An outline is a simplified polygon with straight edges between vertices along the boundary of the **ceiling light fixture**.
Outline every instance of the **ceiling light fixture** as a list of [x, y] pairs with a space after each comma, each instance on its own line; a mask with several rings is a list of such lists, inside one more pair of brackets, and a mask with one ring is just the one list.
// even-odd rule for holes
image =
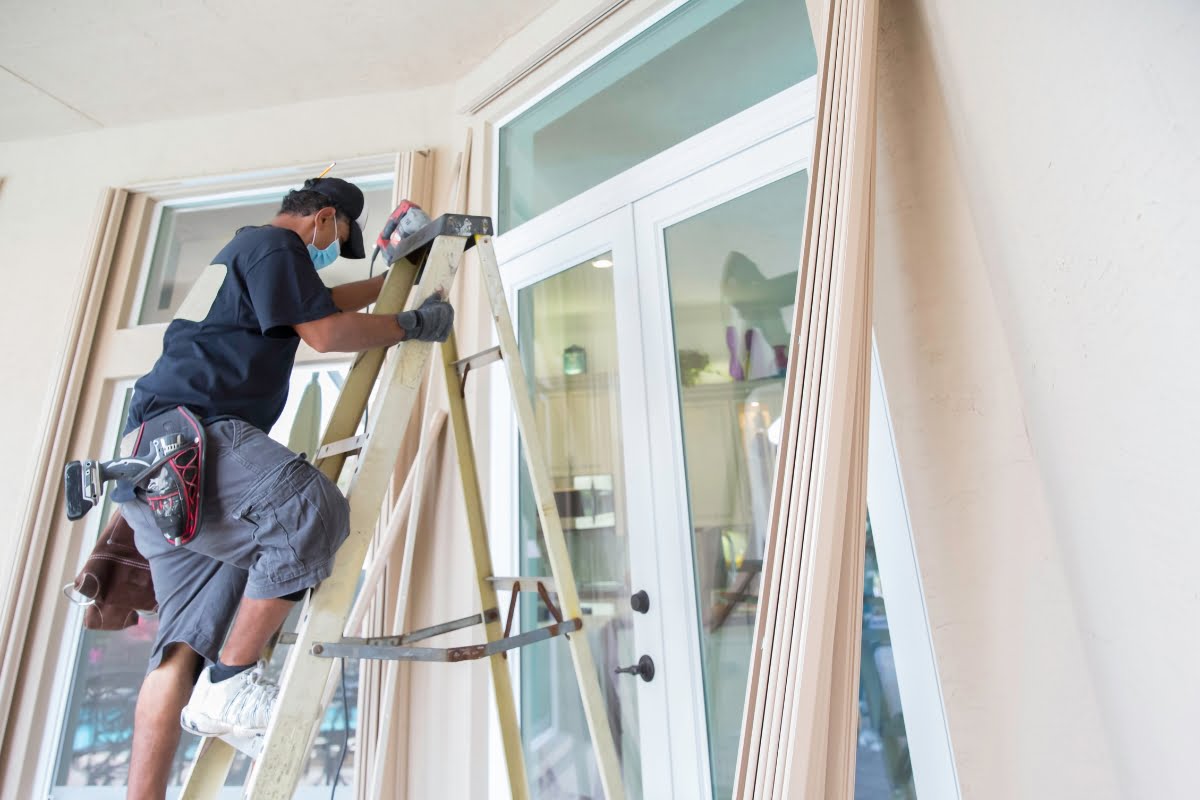
[[608, 259], [601, 258], [591, 261], [593, 267], [602, 269], [609, 268], [613, 267], [613, 262]]

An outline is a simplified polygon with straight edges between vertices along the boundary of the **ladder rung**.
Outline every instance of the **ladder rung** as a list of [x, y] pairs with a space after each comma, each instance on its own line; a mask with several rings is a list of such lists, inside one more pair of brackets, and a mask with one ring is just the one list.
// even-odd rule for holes
[[333, 455], [361, 450], [369, 437], [369, 434], [365, 433], [360, 435], [337, 441], [321, 446], [317, 452], [315, 459], [323, 459]]
[[469, 370], [479, 368], [503, 359], [499, 344], [473, 355], [462, 358], [452, 363], [461, 380]]
[[521, 592], [537, 593], [537, 584], [542, 584], [548, 592], [557, 593], [555, 581], [552, 577], [525, 576], [505, 577], [493, 577], [486, 578], [497, 590], [512, 590], [515, 584], [519, 583]]
[[560, 623], [553, 624], [484, 644], [445, 648], [386, 646], [342, 642], [355, 642], [363, 640], [344, 640], [336, 643], [314, 644], [312, 654], [324, 658], [338, 658], [456, 663], [489, 657], [523, 646], [580, 630], [582, 626], [581, 618], [573, 618]]
[[[400, 646], [430, 638], [446, 633], [500, 620], [498, 609], [490, 609], [483, 613], [461, 618], [437, 625], [420, 629], [404, 634], [387, 637], [344, 637], [335, 644], [350, 644], [364, 646]], [[324, 643], [313, 646], [326, 646]]]

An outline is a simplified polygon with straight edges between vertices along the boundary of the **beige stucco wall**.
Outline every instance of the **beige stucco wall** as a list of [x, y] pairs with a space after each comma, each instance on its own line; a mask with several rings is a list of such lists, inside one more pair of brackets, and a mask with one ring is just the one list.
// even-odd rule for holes
[[[1200, 202], [1195, 189], [1200, 179], [1200, 94], [1195, 85], [1200, 72], [1200, 5], [1183, 2], [1018, 2], [991, 4], [920, 0], [922, 25], [931, 40], [935, 74], [949, 108], [950, 144], [957, 157], [983, 264], [997, 304], [1051, 521], [1045, 546], [1022, 557], [1054, 554], [1064, 578], [1101, 719], [1064, 719], [1058, 753], [1100, 728], [1109, 747], [1095, 756], [1110, 759], [1123, 797], [1195, 797], [1194, 762], [1200, 743], [1200, 684], [1195, 679], [1200, 646], [1194, 632], [1200, 605], [1194, 566], [1200, 559], [1200, 541], [1191, 526], [1200, 475], [1200, 431], [1194, 411], [1200, 376], [1194, 367], [1200, 334]], [[1041, 663], [1058, 661], [1064, 638], [1047, 638]], [[1045, 714], [1066, 715], [1056, 702]]]
[[880, 51], [876, 316], [876, 338], [895, 434], [962, 793], [967, 798], [1117, 797], [1117, 790], [1064, 559], [1024, 422], [1018, 384], [967, 199], [963, 172], [953, 149], [941, 89], [933, 71], [928, 40], [912, 1], [885, 2]]

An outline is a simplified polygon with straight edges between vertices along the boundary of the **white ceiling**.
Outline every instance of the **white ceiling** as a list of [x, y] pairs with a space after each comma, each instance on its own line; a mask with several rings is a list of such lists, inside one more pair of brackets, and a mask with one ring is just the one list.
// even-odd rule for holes
[[552, 4], [555, 0], [390, 0], [347, 0], [341, 3], [312, 0], [43, 0], [29, 3], [5, 0], [0, 6], [0, 141], [57, 135], [98, 128], [288, 104], [306, 100], [418, 88], [455, 81]]

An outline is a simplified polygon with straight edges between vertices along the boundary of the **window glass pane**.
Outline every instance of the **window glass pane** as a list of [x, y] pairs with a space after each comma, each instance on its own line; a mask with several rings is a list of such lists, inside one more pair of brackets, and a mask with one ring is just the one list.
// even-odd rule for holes
[[[127, 783], [135, 704], [157, 628], [157, 618], [141, 617], [137, 625], [119, 632], [83, 630], [61, 738], [54, 787], [122, 787]], [[301, 781], [302, 786], [329, 786], [336, 775], [342, 785], [352, 782], [354, 754], [349, 751], [339, 773], [338, 768], [346, 739], [345, 716], [349, 711], [349, 738], [354, 738], [357, 722], [358, 661], [347, 659], [345, 683], [347, 705], [343, 706], [340, 686], [327, 710]], [[340, 385], [349, 367], [345, 363], [295, 368], [288, 404], [270, 436], [282, 442], [306, 437], [313, 427], [323, 428], [332, 412]], [[184, 733], [172, 768], [171, 785], [178, 785], [199, 744], [197, 737]], [[231, 771], [226, 785], [240, 786], [248, 774], [249, 760], [239, 755]], [[279, 647], [270, 670], [277, 679], [289, 648]], [[295, 631], [300, 608], [298, 603], [284, 629]], [[114, 431], [111, 457], [116, 455], [120, 436]], [[101, 509], [106, 520], [112, 506], [106, 503]], [[130, 389], [120, 419], [125, 419]], [[56, 790], [51, 797], [65, 794]]]
[[[685, 454], [701, 620], [702, 665], [715, 797], [731, 796], [742, 718], [783, 401], [783, 387], [801, 251], [807, 172], [798, 172], [670, 226], [664, 232], [681, 397]], [[868, 521], [865, 567], [860, 699], [861, 712], [855, 797], [859, 800], [912, 800], [916, 798], [872, 532]], [[778, 219], [795, 221], [787, 227], [774, 223]]]
[[802, 240], [807, 173], [800, 171], [668, 227], [664, 234], [681, 399], [685, 458], [700, 614], [703, 676], [715, 797], [730, 797], [732, 790], [778, 438], [777, 425], [782, 409], [784, 375]]
[[618, 49], [500, 129], [498, 229], [507, 230], [805, 79], [816, 73], [816, 61], [805, 4], [794, 0], [693, 0]]
[[[163, 202], [159, 209], [159, 220], [146, 269], [145, 285], [137, 318], [138, 324], [164, 323], [170, 321], [199, 276], [238, 229], [245, 226], [266, 224], [275, 214], [286, 191], [277, 189], [235, 199], [201, 199]], [[388, 177], [365, 180], [347, 178], [363, 189], [369, 211], [369, 220], [381, 226], [391, 210], [392, 178]], [[327, 270], [335, 270], [346, 261], [340, 259]], [[375, 235], [368, 229], [363, 236], [369, 240]]]
[[[593, 652], [628, 795], [633, 800], [641, 795], [636, 679], [614, 675], [614, 669], [637, 662], [633, 641], [628, 535], [625, 516], [618, 407], [617, 339], [611, 253], [607, 252], [520, 291], [518, 318], [521, 354], [531, 385], [539, 441], [544, 451], [576, 581], [589, 644]], [[529, 780], [534, 798], [603, 798], [603, 793], [568, 646], [560, 637], [521, 649], [521, 722]], [[520, 491], [520, 575], [551, 575], [532, 490], [522, 461]], [[523, 631], [549, 624], [553, 620], [536, 594], [521, 594]]]
[[855, 800], [917, 800], [912, 770], [883, 593], [875, 550], [874, 530], [868, 517], [866, 545], [859, 698], [860, 716], [855, 788]]

